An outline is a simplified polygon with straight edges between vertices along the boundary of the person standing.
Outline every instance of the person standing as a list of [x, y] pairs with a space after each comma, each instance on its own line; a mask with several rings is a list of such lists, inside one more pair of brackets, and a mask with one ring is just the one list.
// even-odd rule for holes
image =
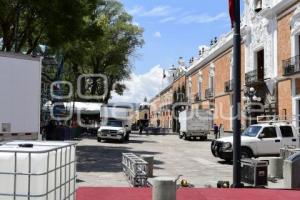
[[139, 127], [139, 134], [141, 135], [143, 132], [144, 126], [142, 122], [140, 122]]
[[217, 124], [214, 124], [214, 131], [215, 139], [218, 139], [219, 128]]
[[220, 124], [219, 129], [219, 133], [218, 138], [221, 138], [221, 134], [222, 136], [224, 132], [224, 125], [222, 124]]

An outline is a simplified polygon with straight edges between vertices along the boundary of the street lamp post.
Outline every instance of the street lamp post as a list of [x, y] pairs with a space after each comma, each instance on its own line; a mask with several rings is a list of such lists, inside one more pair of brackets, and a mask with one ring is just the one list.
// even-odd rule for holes
[[250, 88], [246, 88], [246, 90], [244, 92], [244, 99], [246, 103], [246, 113], [248, 118], [249, 116], [249, 124], [247, 125], [252, 125], [252, 113], [250, 112], [251, 110], [251, 106], [252, 108], [253, 103], [258, 103], [262, 101], [262, 98], [258, 96], [257, 95], [257, 90], [256, 92], [255, 88], [251, 87]]
[[241, 46], [240, 25], [240, 0], [234, 0], [234, 17], [233, 24], [234, 28], [233, 49], [233, 87], [234, 94], [233, 97], [233, 117], [234, 115], [233, 128], [234, 133], [233, 140], [233, 187], [238, 188], [242, 187], [241, 180], [241, 121], [240, 117], [241, 89], [241, 49], [240, 44]]

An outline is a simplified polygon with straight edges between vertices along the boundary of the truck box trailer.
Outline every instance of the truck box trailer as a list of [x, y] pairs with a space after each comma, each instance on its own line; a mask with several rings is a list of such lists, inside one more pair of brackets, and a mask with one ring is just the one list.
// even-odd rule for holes
[[179, 113], [180, 132], [179, 137], [182, 138], [189, 140], [190, 139], [194, 139], [198, 138], [201, 140], [206, 140], [210, 132], [212, 126], [212, 122], [213, 118], [211, 112], [208, 110], [186, 110]]
[[0, 53], [0, 141], [15, 140], [37, 140], [40, 132], [40, 109], [41, 87], [41, 60], [40, 58], [28, 56], [20, 54]]

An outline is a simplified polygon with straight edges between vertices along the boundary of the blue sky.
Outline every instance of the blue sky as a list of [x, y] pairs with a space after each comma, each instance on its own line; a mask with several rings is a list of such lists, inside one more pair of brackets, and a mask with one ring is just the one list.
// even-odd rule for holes
[[187, 63], [191, 57], [198, 55], [198, 47], [201, 45], [209, 45], [212, 39], [230, 31], [230, 21], [228, 11], [228, 0], [161, 0], [120, 0], [123, 4], [125, 8], [133, 17], [133, 22], [144, 28], [144, 35], [145, 45], [136, 52], [136, 56], [132, 59], [133, 69], [132, 79], [126, 82], [128, 90], [123, 97], [114, 97], [113, 101], [122, 101], [139, 102], [146, 96], [151, 98], [168, 83], [161, 83], [162, 69], [169, 69], [172, 65], [177, 63], [180, 56], [184, 57]]
[[230, 24], [228, 15], [227, 0], [185, 0], [187, 1], [179, 0], [121, 0], [128, 12], [133, 15], [135, 24], [136, 22], [145, 30], [144, 35], [145, 43], [144, 47], [137, 52], [138, 58], [134, 58], [134, 71], [138, 74], [144, 73], [154, 66], [159, 64], [163, 68], [169, 68], [172, 64], [176, 64], [178, 57], [183, 56], [187, 62], [193, 55], [197, 55], [198, 46], [204, 44], [209, 44], [211, 39], [229, 31], [230, 29]]

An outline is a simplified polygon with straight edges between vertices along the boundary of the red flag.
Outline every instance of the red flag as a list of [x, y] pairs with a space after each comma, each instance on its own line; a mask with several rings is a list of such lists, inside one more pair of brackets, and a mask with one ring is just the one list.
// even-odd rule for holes
[[231, 21], [231, 25], [233, 29], [234, 26], [235, 17], [234, 10], [234, 1], [236, 0], [229, 0], [229, 10]]

